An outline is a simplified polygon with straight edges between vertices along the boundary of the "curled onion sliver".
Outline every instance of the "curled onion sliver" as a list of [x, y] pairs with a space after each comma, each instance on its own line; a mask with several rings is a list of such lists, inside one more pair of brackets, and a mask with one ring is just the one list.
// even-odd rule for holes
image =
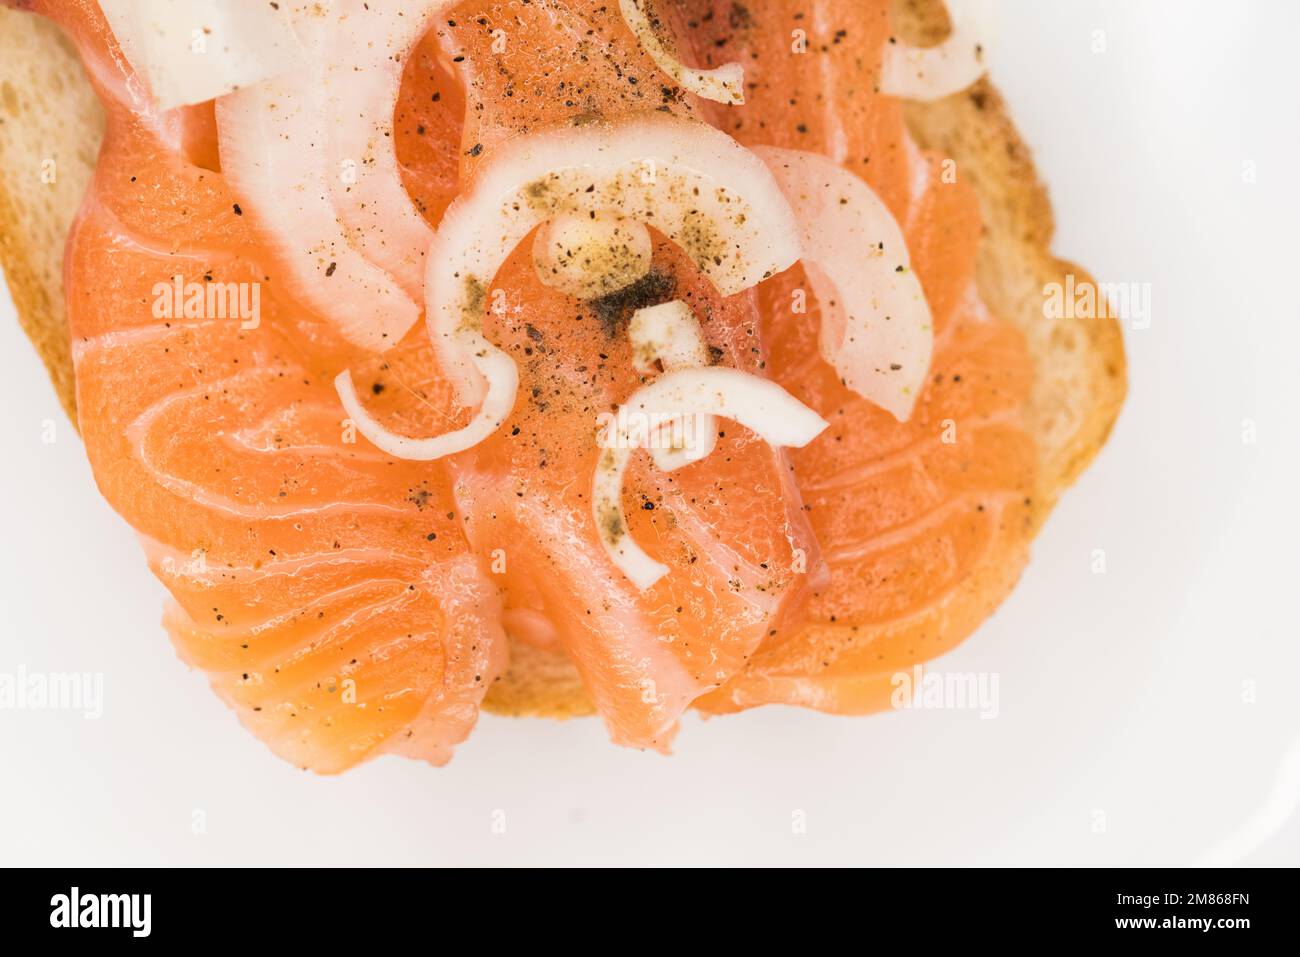
[[503, 352], [491, 346], [475, 357], [476, 367], [490, 385], [486, 396], [469, 424], [461, 429], [426, 438], [416, 438], [400, 435], [380, 423], [364, 408], [357, 395], [350, 371], [345, 370], [336, 377], [334, 384], [342, 405], [360, 433], [376, 447], [397, 458], [419, 461], [430, 461], [463, 451], [476, 445], [491, 435], [512, 411], [517, 390], [518, 374], [514, 362]]
[[326, 141], [328, 127], [322, 95], [324, 55], [335, 23], [322, 11], [305, 17], [296, 25], [296, 33], [309, 54], [309, 65], [244, 88], [219, 99], [216, 108], [222, 172], [235, 198], [284, 269], [287, 287], [301, 301], [328, 320], [353, 344], [380, 352], [396, 344], [419, 318], [420, 307], [384, 269], [365, 259], [345, 230], [331, 196], [330, 178], [336, 175], [320, 145]]
[[911, 269], [904, 234], [883, 202], [863, 181], [820, 154], [762, 146], [754, 150], [771, 168], [798, 217], [803, 265], [818, 301], [822, 318], [819, 343], [823, 358], [835, 368], [846, 386], [904, 421], [908, 419], [928, 371], [934, 343], [931, 313], [919, 280]]
[[631, 537], [622, 504], [622, 489], [626, 468], [633, 452], [652, 443], [657, 424], [677, 416], [708, 415], [725, 417], [740, 423], [774, 446], [801, 447], [809, 443], [828, 426], [823, 419], [773, 381], [729, 368], [714, 368], [671, 371], [635, 392], [603, 429], [598, 440], [601, 448], [592, 488], [592, 511], [600, 539], [610, 559], [638, 589], [647, 590], [666, 574], [669, 568], [651, 558]]
[[425, 288], [430, 336], [463, 404], [476, 405], [485, 387], [472, 362], [474, 350], [482, 348], [489, 285], [513, 249], [540, 223], [563, 215], [609, 216], [649, 224], [675, 242], [725, 296], [735, 294], [791, 266], [800, 255], [795, 218], [774, 177], [761, 160], [726, 135], [705, 124], [655, 112], [615, 122], [559, 127], [515, 140], [503, 147], [446, 213], [430, 246]]
[[646, 9], [652, 0], [618, 0], [625, 21], [643, 48], [659, 68], [683, 88], [703, 98], [726, 104], [740, 105], [744, 104], [744, 69], [739, 63], [729, 63], [714, 69], [703, 70], [687, 67], [662, 43], [656, 29], [657, 19]]
[[409, 2], [362, 0], [334, 0], [333, 26], [325, 62], [323, 97], [326, 105], [330, 183], [335, 206], [357, 249], [369, 260], [392, 275], [413, 299], [422, 299], [425, 255], [433, 234], [404, 187], [396, 154], [393, 118], [406, 60], [437, 15], [454, 5], [457, 0], [413, 0]]
[[[665, 371], [708, 366], [708, 353], [699, 321], [685, 301], [675, 300], [636, 311], [630, 320], [628, 334], [631, 342], [634, 368], [643, 373]], [[713, 416], [700, 415], [684, 419], [675, 419], [665, 423], [658, 441], [652, 442], [650, 452], [657, 468], [663, 471], [671, 471], [704, 459], [715, 449], [717, 440], [716, 423]]]
[[99, 0], [100, 6], [126, 60], [147, 85], [160, 110], [204, 102], [302, 65], [306, 60], [293, 32], [291, 4], [238, 3], [227, 0]]
[[880, 85], [883, 92], [892, 96], [921, 101], [936, 100], [958, 92], [976, 82], [985, 71], [983, 57], [992, 28], [994, 16], [994, 0], [949, 0], [951, 31], [946, 39], [933, 47], [915, 47], [892, 40], [885, 46]]

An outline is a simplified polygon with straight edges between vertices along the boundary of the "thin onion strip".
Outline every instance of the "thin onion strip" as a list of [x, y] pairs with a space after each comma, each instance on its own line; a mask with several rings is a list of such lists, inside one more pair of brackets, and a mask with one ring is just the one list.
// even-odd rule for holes
[[880, 84], [882, 91], [889, 95], [919, 101], [933, 101], [961, 91], [976, 82], [985, 72], [984, 53], [987, 48], [994, 18], [994, 0], [949, 0], [951, 31], [946, 39], [932, 47], [915, 47], [891, 40], [885, 47]]
[[[638, 310], [629, 322], [628, 333], [632, 347], [634, 368], [643, 373], [658, 372], [657, 364], [664, 371], [706, 367], [708, 363], [707, 349], [699, 321], [685, 301], [676, 300]], [[717, 442], [716, 418], [703, 415], [667, 421], [650, 451], [658, 470], [669, 472], [704, 459], [715, 450]]]
[[592, 487], [592, 512], [602, 544], [611, 561], [641, 590], [647, 590], [669, 572], [668, 567], [650, 557], [630, 536], [622, 501], [624, 477], [633, 451], [645, 448], [655, 440], [656, 424], [672, 418], [694, 415], [721, 416], [740, 423], [774, 446], [804, 447], [825, 429], [828, 423], [774, 382], [731, 368], [715, 368], [672, 371], [638, 390], [606, 425], [598, 439], [601, 449]]
[[619, 0], [619, 5], [628, 27], [657, 66], [683, 88], [703, 98], [724, 104], [744, 105], [744, 69], [739, 63], [729, 63], [714, 69], [703, 70], [687, 67], [660, 40], [656, 27], [659, 22], [647, 9], [649, 0]]
[[653, 226], [677, 244], [724, 295], [734, 295], [791, 266], [799, 256], [794, 215], [769, 169], [752, 153], [709, 125], [656, 112], [617, 122], [555, 128], [508, 143], [445, 214], [429, 251], [426, 281], [426, 312], [431, 339], [463, 405], [477, 404], [484, 386], [463, 343], [463, 333], [480, 333], [487, 314], [488, 287], [514, 248], [539, 224], [565, 215], [606, 216]]
[[306, 57], [295, 37], [289, 4], [233, 3], [228, 0], [99, 0], [100, 6], [126, 60], [149, 89], [160, 110], [201, 103], [301, 66]]
[[798, 218], [803, 265], [821, 312], [819, 344], [823, 358], [835, 368], [845, 386], [905, 421], [909, 418], [929, 369], [933, 347], [932, 317], [921, 284], [912, 269], [904, 235], [887, 207], [865, 182], [818, 153], [759, 146], [754, 152], [769, 164]]
[[426, 438], [412, 438], [393, 432], [373, 417], [360, 402], [349, 370], [345, 370], [336, 377], [334, 383], [341, 402], [357, 431], [378, 448], [394, 457], [416, 461], [430, 461], [460, 452], [477, 445], [497, 430], [512, 410], [517, 392], [517, 370], [515, 364], [503, 352], [485, 343], [488, 347], [475, 359], [478, 369], [490, 385], [487, 395], [470, 423], [461, 429]]
[[295, 11], [295, 30], [308, 55], [308, 65], [252, 85], [218, 99], [216, 109], [222, 174], [244, 213], [273, 254], [289, 292], [332, 324], [349, 342], [376, 352], [393, 347], [418, 320], [421, 309], [388, 272], [366, 258], [353, 242], [332, 199], [330, 180], [338, 171], [330, 169], [327, 155], [319, 146], [328, 139], [329, 123], [322, 95], [325, 55], [336, 24], [317, 3], [311, 11]]
[[326, 105], [328, 152], [333, 203], [355, 246], [369, 260], [392, 275], [414, 300], [422, 298], [426, 252], [434, 234], [405, 189], [397, 156], [393, 117], [408, 56], [438, 16], [457, 0], [417, 0], [403, 3], [368, 0], [334, 0], [333, 27], [325, 60], [323, 98]]

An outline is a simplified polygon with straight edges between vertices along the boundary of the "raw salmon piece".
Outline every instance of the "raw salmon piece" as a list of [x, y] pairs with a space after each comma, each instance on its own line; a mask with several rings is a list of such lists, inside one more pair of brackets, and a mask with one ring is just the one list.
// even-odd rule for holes
[[[481, 696], [505, 663], [497, 590], [481, 571], [456, 521], [445, 468], [391, 460], [349, 435], [330, 380], [345, 365], [367, 371], [377, 393], [407, 368], [407, 349], [381, 359], [364, 357], [287, 297], [218, 171], [194, 165], [177, 145], [176, 132], [190, 113], [156, 116], [129, 100], [127, 75], [93, 2], [76, 2], [48, 8], [76, 38], [108, 110], [108, 131], [95, 179], [68, 245], [67, 284], [82, 433], [101, 492], [144, 538], [152, 565], [176, 601], [166, 621], [181, 656], [206, 671], [215, 689], [274, 751], [299, 765], [333, 773], [379, 752], [401, 753], [442, 764], [472, 727]], [[227, 283], [260, 297], [258, 322], [214, 316], [204, 293]], [[174, 275], [200, 290], [203, 305], [190, 310], [170, 293]], [[436, 382], [419, 384], [429, 398], [409, 403], [422, 413], [441, 404]]]
[[711, 121], [745, 145], [764, 145], [818, 152], [864, 180], [900, 219], [908, 199], [910, 166], [904, 143], [901, 101], [876, 94], [876, 81], [884, 48], [892, 34], [888, 2], [873, 0], [769, 0], [751, 4], [720, 0], [681, 0], [675, 5], [678, 42], [691, 48], [696, 62], [708, 68], [735, 61], [745, 68], [745, 103], [741, 106], [705, 105]]
[[440, 47], [439, 30], [435, 27], [426, 34], [406, 61], [400, 93], [394, 112], [395, 147], [405, 187], [416, 206], [430, 225], [436, 226], [446, 208], [459, 192], [461, 157], [458, 147], [462, 139], [465, 101], [459, 78], [455, 76], [449, 59]]
[[887, 3], [775, 0], [750, 17], [720, 0], [688, 0], [698, 56], [741, 60], [747, 68], [745, 106], [713, 114], [742, 142], [818, 151], [838, 160], [881, 194], [904, 229], [911, 256], [934, 317], [936, 338], [930, 380], [906, 424], [850, 393], [816, 354], [819, 313], [812, 299], [805, 315], [793, 313], [794, 291], [808, 287], [798, 267], [765, 283], [759, 293], [774, 378], [828, 419], [832, 427], [807, 448], [793, 452], [797, 480], [831, 571], [831, 583], [818, 589], [794, 637], [757, 655], [728, 685], [696, 702], [704, 711], [725, 712], [767, 703], [795, 704], [846, 714], [888, 708], [893, 674], [947, 651], [972, 631], [1010, 590], [1027, 556], [1037, 450], [1020, 414], [1032, 381], [1032, 363], [1019, 332], [983, 309], [974, 285], [975, 254], [981, 233], [975, 196], [938, 156], [925, 156], [909, 144], [899, 101], [876, 92], [881, 50], [892, 34]]
[[[832, 428], [808, 448], [794, 453], [796, 473], [831, 571], [831, 584], [818, 590], [796, 637], [760, 655], [723, 689], [696, 702], [705, 711], [729, 711], [766, 703], [796, 704], [841, 713], [859, 713], [888, 707], [892, 675], [951, 649], [988, 615], [1014, 583], [1025, 559], [1031, 520], [1030, 499], [1037, 461], [1035, 444], [1020, 415], [1033, 375], [1022, 338], [1011, 327], [988, 316], [972, 296], [957, 305], [937, 343], [931, 381], [909, 423], [901, 424], [851, 394], [820, 369], [800, 371], [797, 358], [785, 366], [776, 345], [773, 364], [778, 382], [807, 386], [811, 405], [832, 421]], [[764, 294], [783, 295], [782, 282]]]
[[470, 0], [455, 7], [446, 18], [447, 26], [440, 31], [443, 47], [459, 69], [467, 104], [462, 153], [462, 178], [466, 181], [506, 140], [565, 123], [578, 125], [638, 112], [665, 110], [680, 116], [694, 116], [693, 102], [667, 83], [628, 29], [614, 0]]

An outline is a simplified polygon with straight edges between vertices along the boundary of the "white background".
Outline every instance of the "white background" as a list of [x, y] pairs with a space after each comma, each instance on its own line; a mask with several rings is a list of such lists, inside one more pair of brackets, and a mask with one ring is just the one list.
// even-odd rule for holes
[[[1132, 392], [1111, 443], [1047, 525], [1027, 574], [1008, 603], [941, 667], [1000, 673], [1000, 717], [983, 721], [973, 712], [905, 712], [854, 720], [773, 708], [709, 722], [688, 716], [671, 759], [612, 748], [598, 722], [523, 722], [487, 717], [445, 770], [387, 757], [334, 780], [308, 775], [274, 759], [176, 658], [158, 623], [163, 593], [147, 571], [131, 533], [98, 496], [81, 448], [5, 298], [0, 301], [0, 434], [4, 545], [0, 549], [0, 670], [97, 671], [105, 675], [105, 716], [94, 722], [70, 713], [0, 710], [0, 864], [1077, 864], [1300, 863], [1300, 570], [1297, 502], [1300, 312], [1296, 297], [1300, 189], [1297, 185], [1300, 6], [1286, 0], [1237, 2], [1004, 2], [991, 67], [1053, 193], [1059, 226], [1056, 249], [1108, 281], [1152, 284], [1152, 327], [1127, 333]], [[1107, 574], [1092, 573], [1094, 549], [1105, 549]], [[41, 443], [45, 420], [57, 422], [57, 442]], [[795, 813], [806, 814], [807, 834], [792, 834]], [[206, 834], [192, 833], [194, 811], [206, 816]], [[1246, 419], [1255, 423], [1257, 442], [1242, 442]], [[1104, 31], [1106, 52], [1093, 53], [1095, 30]]]

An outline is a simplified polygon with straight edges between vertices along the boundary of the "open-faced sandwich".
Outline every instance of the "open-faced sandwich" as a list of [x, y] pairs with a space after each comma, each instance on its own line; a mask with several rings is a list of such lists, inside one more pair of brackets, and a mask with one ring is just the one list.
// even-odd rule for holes
[[80, 431], [102, 495], [139, 534], [150, 567], [172, 595], [164, 623], [182, 659], [202, 671], [248, 729], [289, 762], [332, 773], [384, 752], [444, 763], [484, 709], [517, 716], [600, 715], [615, 744], [666, 751], [687, 708], [715, 715], [776, 703], [856, 715], [890, 707], [892, 676], [954, 648], [1009, 594], [1053, 502], [1104, 442], [1125, 394], [1124, 354], [1116, 322], [1045, 319], [1044, 286], [1089, 277], [1050, 254], [1051, 209], [998, 95], [983, 76], [991, 5], [933, 0], [12, 0], [0, 14], [0, 256], [22, 320]]

